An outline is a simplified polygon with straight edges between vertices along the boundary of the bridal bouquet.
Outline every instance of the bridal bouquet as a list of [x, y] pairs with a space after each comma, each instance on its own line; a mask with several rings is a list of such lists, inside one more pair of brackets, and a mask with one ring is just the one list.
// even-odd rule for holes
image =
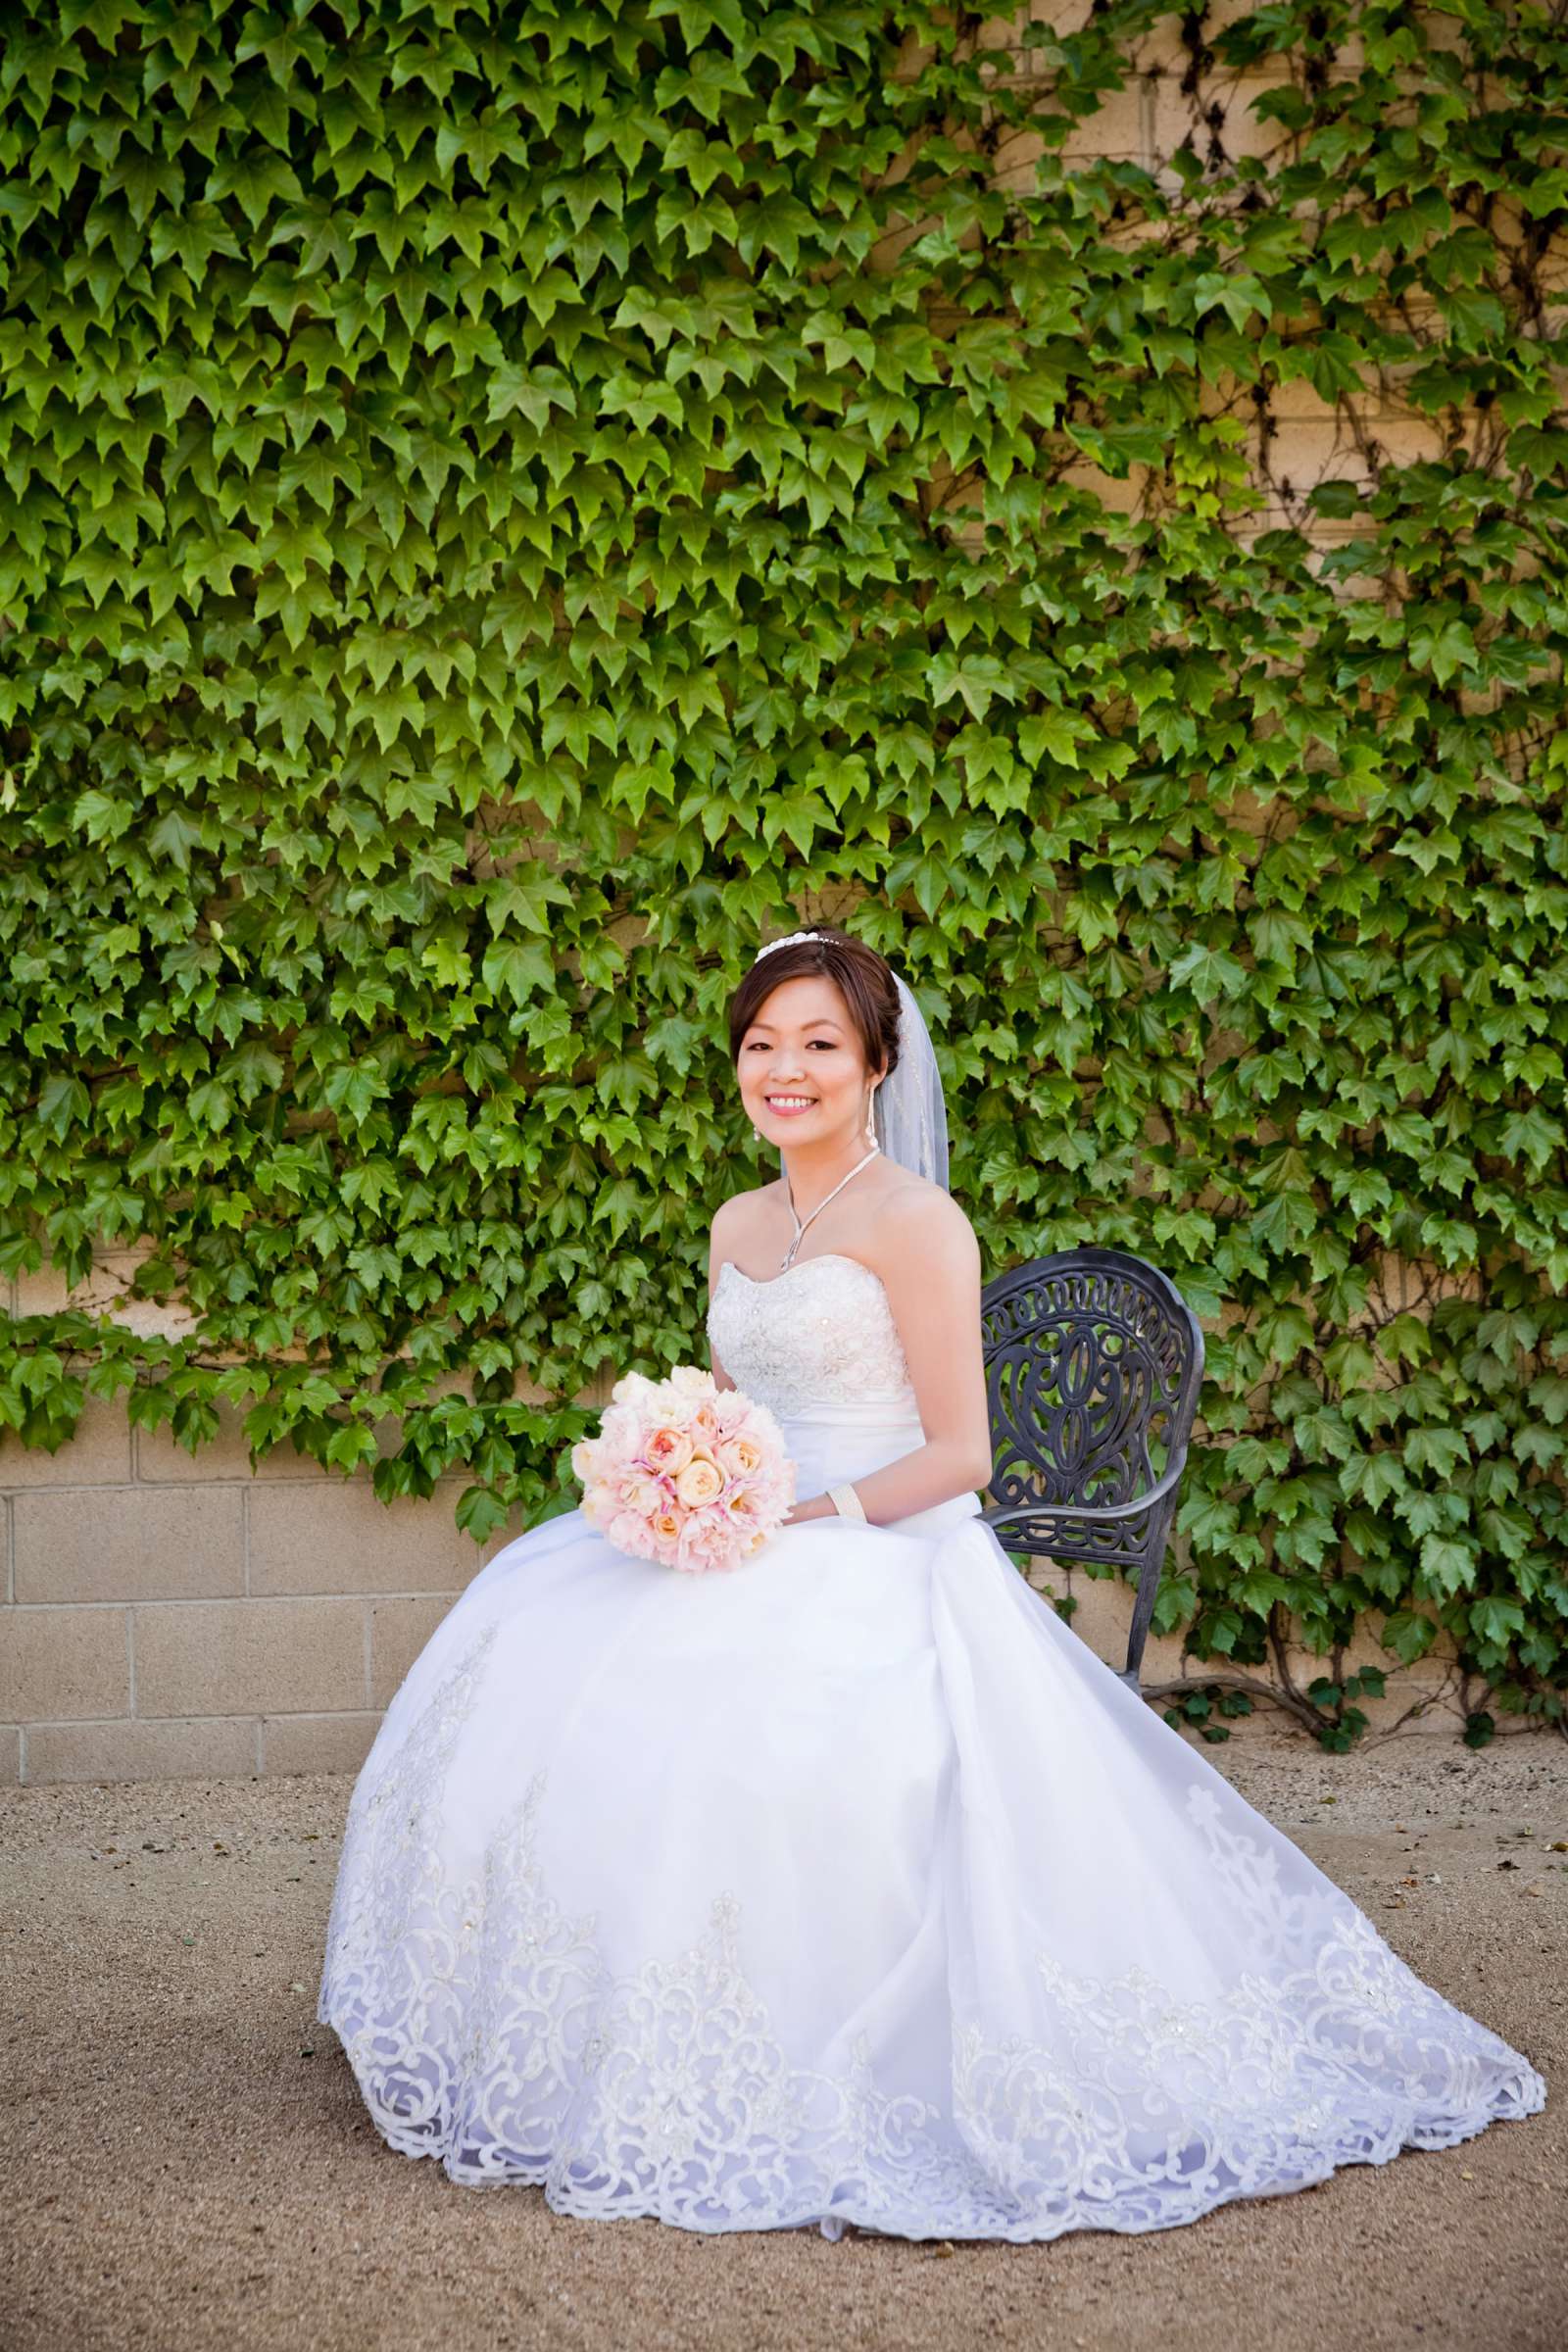
[[795, 1463], [784, 1451], [782, 1433], [770, 1410], [738, 1389], [719, 1390], [710, 1372], [695, 1365], [678, 1365], [661, 1382], [630, 1372], [615, 1383], [597, 1437], [582, 1440], [571, 1449], [571, 1466], [583, 1485], [582, 1515], [618, 1549], [692, 1572], [732, 1568], [780, 1529], [795, 1495]]

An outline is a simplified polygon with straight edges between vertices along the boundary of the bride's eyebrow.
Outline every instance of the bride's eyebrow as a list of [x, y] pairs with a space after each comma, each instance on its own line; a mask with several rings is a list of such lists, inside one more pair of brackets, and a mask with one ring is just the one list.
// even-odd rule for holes
[[[838, 1030], [841, 1026], [833, 1016], [815, 1016], [801, 1025], [808, 1030], [818, 1027], [829, 1027]], [[771, 1024], [760, 1020], [753, 1023], [748, 1035], [757, 1030], [772, 1030]]]

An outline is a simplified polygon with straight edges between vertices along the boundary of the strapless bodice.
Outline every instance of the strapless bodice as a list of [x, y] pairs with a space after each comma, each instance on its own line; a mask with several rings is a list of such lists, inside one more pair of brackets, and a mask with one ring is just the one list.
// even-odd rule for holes
[[[797, 1467], [797, 1493], [804, 1497], [865, 1474], [924, 1445], [926, 1436], [908, 1365], [883, 1281], [862, 1261], [834, 1252], [800, 1259], [779, 1275], [759, 1282], [727, 1259], [718, 1272], [706, 1321], [711, 1349], [736, 1385], [774, 1412]], [[907, 1533], [936, 1533], [982, 1508], [975, 1494], [968, 1493], [891, 1524]]]
[[719, 1270], [707, 1320], [709, 1340], [734, 1381], [782, 1419], [810, 1414], [815, 1407], [864, 1401], [879, 1417], [918, 1410], [908, 1366], [882, 1279], [862, 1261], [836, 1253], [804, 1258], [776, 1277], [757, 1282], [727, 1259]]

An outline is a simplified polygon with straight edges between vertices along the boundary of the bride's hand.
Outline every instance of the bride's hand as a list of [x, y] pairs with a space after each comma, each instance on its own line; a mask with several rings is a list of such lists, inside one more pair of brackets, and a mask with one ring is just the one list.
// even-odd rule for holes
[[824, 1494], [794, 1502], [783, 1523], [787, 1526], [824, 1517], [838, 1517], [837, 1509], [829, 1496]]

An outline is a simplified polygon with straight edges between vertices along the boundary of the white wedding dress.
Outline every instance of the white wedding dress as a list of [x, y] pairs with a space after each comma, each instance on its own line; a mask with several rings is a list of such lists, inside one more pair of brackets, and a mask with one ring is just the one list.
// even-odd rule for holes
[[[824, 1518], [788, 1527], [734, 1571], [693, 1576], [621, 1554], [571, 1510], [513, 1541], [482, 1568], [430, 1638], [387, 1710], [353, 1791], [330, 1916], [318, 2016], [336, 2030], [379, 2134], [465, 2184], [538, 2183], [556, 2212], [600, 2220], [647, 2216], [698, 2231], [854, 2224], [909, 2238], [1044, 2240], [1079, 2227], [1138, 2232], [1190, 2222], [1228, 2200], [1289, 2191], [1407, 2147], [1442, 2148], [1544, 2106], [1545, 2083], [1528, 2059], [1413, 1975], [1351, 1901], [1081, 1642], [1023, 1579], [966, 1494], [890, 1526]], [[924, 1442], [909, 1373], [880, 1278], [856, 1258], [816, 1254], [764, 1283], [724, 1266], [707, 1327], [729, 1374], [780, 1417], [803, 1497], [876, 1468]]]

